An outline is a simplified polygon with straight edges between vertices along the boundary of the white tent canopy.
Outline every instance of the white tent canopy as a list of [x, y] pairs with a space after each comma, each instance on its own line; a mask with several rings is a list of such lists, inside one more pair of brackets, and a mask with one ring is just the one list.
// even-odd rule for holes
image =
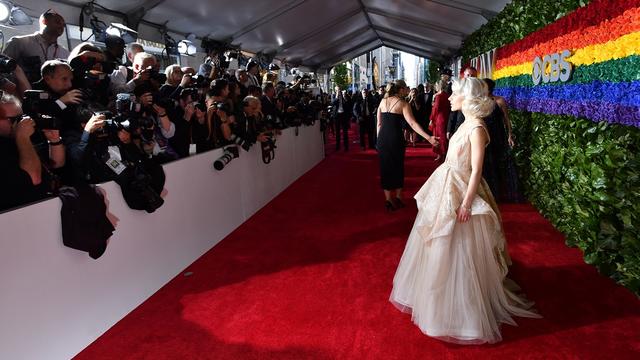
[[[200, 38], [207, 36], [213, 39], [239, 45], [248, 51], [269, 53], [292, 64], [303, 65], [313, 68], [327, 68], [381, 46], [385, 46], [435, 60], [440, 60], [451, 57], [460, 47], [463, 39], [477, 29], [504, 7], [508, 0], [281, 0], [249, 0], [232, 2], [219, 0], [149, 0], [141, 1], [119, 0], [98, 0], [94, 2], [126, 16], [130, 26], [159, 24], [164, 26], [172, 32], [184, 35], [193, 34]], [[71, 5], [78, 8], [89, 2], [81, 0], [51, 0], [52, 4]], [[44, 6], [41, 1], [16, 1], [37, 4], [37, 8]], [[72, 24], [78, 21], [72, 18], [66, 20]]]

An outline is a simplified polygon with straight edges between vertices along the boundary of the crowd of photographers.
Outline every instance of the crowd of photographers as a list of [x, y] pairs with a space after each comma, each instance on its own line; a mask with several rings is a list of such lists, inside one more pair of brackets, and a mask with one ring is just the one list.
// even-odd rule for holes
[[[64, 18], [49, 10], [40, 16], [40, 31], [31, 35], [15, 37], [8, 42], [0, 59], [0, 172], [0, 211], [53, 195], [64, 185], [93, 184], [114, 180], [120, 184], [130, 207], [153, 211], [162, 204], [160, 193], [164, 184], [164, 175], [161, 164], [188, 156], [193, 143], [198, 153], [221, 147], [228, 149], [215, 167], [220, 169], [238, 153], [236, 145], [246, 151], [256, 143], [273, 153], [275, 137], [281, 128], [313, 123], [323, 107], [322, 98], [314, 98], [304, 90], [309, 78], [299, 77], [290, 85], [277, 80], [277, 66], [273, 65], [263, 70], [255, 60], [232, 73], [226, 70], [220, 49], [209, 49], [208, 56], [198, 70], [173, 64], [162, 70], [156, 56], [146, 52], [139, 43], [126, 45], [120, 37], [107, 36], [104, 49], [90, 42], [81, 43], [69, 52], [56, 42], [64, 29]], [[128, 62], [121, 63], [126, 51]], [[128, 200], [125, 188], [132, 194]]]

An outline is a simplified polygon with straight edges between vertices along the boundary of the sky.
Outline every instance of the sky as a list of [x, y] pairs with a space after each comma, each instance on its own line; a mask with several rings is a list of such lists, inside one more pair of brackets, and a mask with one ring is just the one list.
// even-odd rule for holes
[[417, 58], [415, 55], [409, 54], [405, 52], [401, 52], [401, 59], [403, 66], [405, 70], [405, 81], [408, 87], [412, 88], [417, 87], [417, 83], [416, 64]]

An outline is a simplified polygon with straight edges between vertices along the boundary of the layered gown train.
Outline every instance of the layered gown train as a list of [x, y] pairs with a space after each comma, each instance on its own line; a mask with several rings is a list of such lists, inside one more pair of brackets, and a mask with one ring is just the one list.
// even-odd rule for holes
[[479, 127], [486, 129], [483, 120], [466, 120], [451, 138], [445, 162], [437, 168], [415, 196], [419, 211], [395, 275], [390, 301], [403, 312], [411, 313], [413, 322], [427, 335], [451, 342], [465, 344], [494, 343], [501, 340], [500, 323], [517, 325], [511, 316], [540, 317], [530, 309], [533, 304], [516, 294], [517, 285], [506, 278], [510, 263], [499, 211], [486, 182], [482, 180], [471, 207], [471, 219], [465, 223], [456, 222], [456, 211], [462, 202], [471, 175], [471, 149], [470, 136], [473, 130]]

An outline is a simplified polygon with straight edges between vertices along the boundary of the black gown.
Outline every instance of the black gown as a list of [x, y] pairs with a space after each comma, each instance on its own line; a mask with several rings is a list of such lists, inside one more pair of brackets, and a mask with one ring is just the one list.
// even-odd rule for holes
[[504, 114], [501, 108], [496, 104], [492, 113], [484, 119], [490, 136], [490, 141], [486, 148], [483, 167], [483, 176], [488, 184], [495, 199], [499, 202], [521, 202], [524, 200], [519, 190], [517, 171], [511, 150], [508, 143], [507, 134], [504, 123]]
[[403, 133], [403, 125], [404, 118], [403, 114], [398, 114], [387, 112], [381, 112], [382, 125], [378, 135], [376, 146], [380, 160], [381, 182], [383, 190], [390, 190], [403, 188], [404, 182], [404, 169], [405, 143]]

